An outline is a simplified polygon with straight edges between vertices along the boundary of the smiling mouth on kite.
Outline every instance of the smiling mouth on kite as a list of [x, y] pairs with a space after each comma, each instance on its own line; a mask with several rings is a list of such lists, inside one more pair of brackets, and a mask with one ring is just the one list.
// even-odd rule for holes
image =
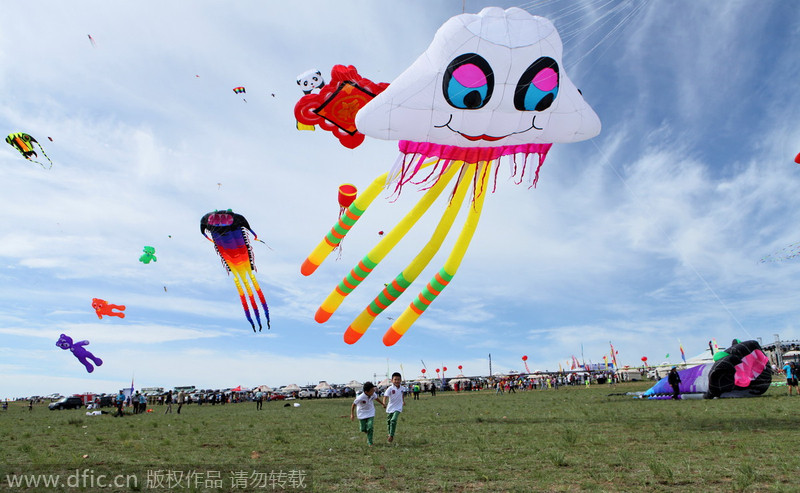
[[481, 140], [490, 141], [497, 141], [510, 136], [513, 135], [524, 133], [532, 129], [540, 130], [544, 129], [535, 126], [535, 119], [536, 115], [533, 115], [531, 126], [524, 130], [514, 132], [501, 136], [492, 136], [484, 134], [476, 136], [463, 133], [450, 127], [449, 124], [452, 120], [453, 116], [451, 113], [450, 117], [446, 123], [441, 125], [434, 125], [434, 128], [441, 128], [445, 127], [454, 132], [471, 141], [477, 141]]

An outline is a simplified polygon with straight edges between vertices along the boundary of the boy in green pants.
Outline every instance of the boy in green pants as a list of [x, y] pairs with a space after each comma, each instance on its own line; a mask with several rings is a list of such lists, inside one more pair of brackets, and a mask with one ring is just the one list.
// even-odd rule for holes
[[407, 390], [406, 386], [401, 386], [402, 378], [399, 372], [392, 373], [392, 384], [384, 393], [383, 403], [387, 413], [387, 417], [388, 435], [387, 440], [390, 444], [393, 440], [399, 416], [402, 411], [404, 404], [405, 394]]
[[374, 384], [367, 382], [363, 386], [363, 392], [357, 395], [351, 406], [351, 411], [350, 420], [354, 421], [354, 411], [356, 411], [360, 422], [360, 431], [366, 433], [368, 446], [372, 448], [373, 440], [373, 423], [375, 414], [374, 401], [376, 401], [384, 407], [384, 403], [377, 399], [377, 395]]

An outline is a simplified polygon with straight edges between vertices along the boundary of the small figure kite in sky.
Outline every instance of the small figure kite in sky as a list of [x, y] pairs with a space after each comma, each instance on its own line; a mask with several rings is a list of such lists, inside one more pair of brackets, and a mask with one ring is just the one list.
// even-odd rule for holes
[[38, 156], [34, 149], [33, 144], [38, 145], [40, 150], [45, 158], [50, 162], [50, 166], [46, 168], [51, 169], [53, 163], [46, 154], [40, 143], [33, 137], [26, 133], [18, 132], [7, 135], [6, 142], [9, 144], [22, 154], [23, 157], [28, 160], [36, 163], [45, 168], [44, 164], [31, 158], [31, 156], [38, 157]]
[[[245, 217], [229, 209], [225, 211], [216, 210], [205, 214], [201, 219], [200, 228], [202, 233], [208, 240], [213, 242], [216, 250], [228, 272], [233, 274], [235, 284], [247, 319], [255, 332], [255, 327], [247, 301], [248, 297], [258, 322], [259, 332], [262, 327], [259, 310], [253, 293], [253, 288], [258, 296], [264, 311], [268, 329], [270, 328], [270, 320], [268, 307], [264, 296], [254, 274], [256, 270], [253, 252], [247, 234], [248, 230], [252, 235], [254, 240], [259, 241]], [[246, 299], [242, 284], [248, 293]], [[252, 283], [252, 289], [248, 282], [248, 278]]]
[[760, 259], [760, 263], [774, 262], [779, 261], [789, 260], [794, 258], [800, 255], [800, 242], [795, 242], [785, 247], [778, 251], [771, 254], [765, 256]]
[[145, 264], [149, 264], [152, 261], [157, 263], [157, 259], [155, 255], [155, 248], [151, 246], [143, 246], [143, 254], [139, 257], [139, 261]]
[[89, 361], [90, 359], [96, 366], [100, 366], [104, 363], [102, 360], [83, 347], [89, 345], [89, 341], [85, 340], [74, 343], [72, 338], [62, 333], [55, 345], [64, 350], [70, 350], [73, 354], [85, 367], [88, 373], [92, 373], [95, 369]]
[[[552, 144], [583, 141], [600, 134], [600, 120], [564, 71], [561, 39], [552, 22], [521, 9], [489, 7], [476, 14], [461, 14], [450, 19], [437, 31], [429, 48], [391, 84], [362, 88], [334, 70], [330, 82], [319, 94], [304, 96], [295, 107], [296, 120], [332, 130], [346, 147], [355, 148], [366, 135], [385, 140], [399, 140], [400, 155], [391, 171], [375, 179], [359, 196], [301, 266], [302, 275], [311, 275], [348, 232], [382, 190], [392, 184], [396, 194], [409, 183], [427, 191], [410, 212], [358, 263], [321, 304], [314, 320], [324, 324], [345, 299], [419, 220], [451, 181], [455, 182], [446, 208], [432, 235], [409, 265], [356, 317], [343, 336], [348, 345], [358, 341], [373, 321], [409, 287], [440, 249], [470, 189], [466, 221], [445, 264], [384, 334], [383, 344], [393, 346], [452, 280], [475, 232], [494, 175], [495, 185], [501, 160], [507, 163], [520, 184], [533, 155], [531, 188], [537, 184], [538, 173]], [[327, 111], [334, 92], [355, 94], [370, 92], [363, 109], [351, 104], [352, 127], [328, 119], [332, 117]]]
[[[234, 86], [233, 91], [235, 94], [246, 94], [246, 92], [245, 87], [241, 86], [237, 87], [235, 87]], [[245, 98], [243, 96], [243, 101], [246, 102], [247, 102]]]
[[[109, 316], [113, 316], [121, 318], [125, 318], [125, 314], [120, 312], [123, 311], [126, 309], [126, 305], [120, 305], [110, 304], [105, 300], [96, 298], [92, 298], [92, 307], [94, 308], [99, 319], [103, 319], [103, 315]], [[112, 310], [121, 310], [118, 313]]]

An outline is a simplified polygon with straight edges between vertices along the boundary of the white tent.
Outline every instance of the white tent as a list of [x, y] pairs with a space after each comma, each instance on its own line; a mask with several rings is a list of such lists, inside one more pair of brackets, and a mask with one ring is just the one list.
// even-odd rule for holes
[[348, 387], [358, 392], [360, 392], [363, 388], [363, 384], [360, 382], [355, 380], [351, 380], [350, 382], [346, 384], [346, 387]]
[[711, 354], [710, 350], [707, 349], [698, 355], [691, 358], [687, 359], [686, 363], [681, 363], [679, 366], [691, 367], [696, 366], [701, 364], [712, 363], [714, 362], [713, 357]]
[[299, 391], [301, 390], [299, 386], [295, 384], [291, 384], [286, 386], [281, 389], [283, 391], [288, 391], [290, 392]]
[[255, 387], [253, 390], [257, 392], [259, 391], [262, 392], [270, 392], [273, 390], [267, 385], [262, 385]]
[[321, 390], [326, 390], [331, 388], [331, 386], [325, 381], [321, 381], [318, 385], [313, 388], [318, 391]]

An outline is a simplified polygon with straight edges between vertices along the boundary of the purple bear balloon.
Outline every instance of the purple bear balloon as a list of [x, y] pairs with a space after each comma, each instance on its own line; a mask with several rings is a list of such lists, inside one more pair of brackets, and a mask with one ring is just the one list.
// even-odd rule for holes
[[61, 334], [59, 339], [55, 344], [62, 349], [71, 351], [85, 367], [88, 373], [93, 372], [94, 368], [88, 360], [92, 360], [97, 366], [101, 366], [103, 362], [100, 358], [95, 357], [93, 354], [83, 347], [90, 343], [86, 340], [73, 343], [73, 339], [65, 334]]

